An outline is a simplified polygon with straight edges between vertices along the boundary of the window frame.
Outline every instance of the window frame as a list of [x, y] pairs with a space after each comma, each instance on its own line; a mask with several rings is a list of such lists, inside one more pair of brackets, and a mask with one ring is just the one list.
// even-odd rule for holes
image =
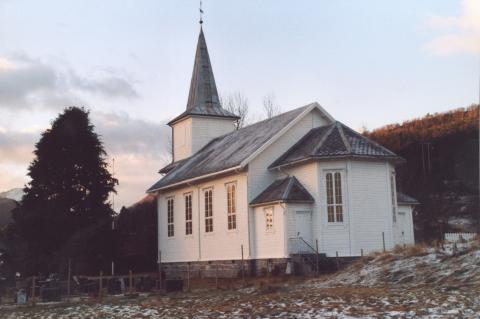
[[[238, 204], [237, 197], [238, 199], [237, 192], [237, 182], [230, 182], [225, 184], [227, 199], [227, 231], [234, 232], [238, 230], [237, 207], [237, 202]], [[233, 189], [233, 191], [230, 190]]]
[[[193, 195], [192, 191], [184, 194], [185, 222], [185, 236], [193, 236]], [[190, 230], [190, 232], [187, 231]]]
[[167, 204], [167, 238], [174, 238], [175, 236], [175, 227], [174, 223], [175, 217], [174, 218], [175, 210], [175, 200], [174, 196], [172, 196], [166, 198]]
[[[204, 233], [207, 234], [212, 234], [214, 231], [213, 205], [213, 187], [211, 187], [203, 189], [203, 201], [204, 223]], [[208, 196], [209, 192], [211, 194], [209, 198]], [[211, 213], [207, 216], [208, 211], [209, 212]]]
[[[263, 208], [265, 225], [265, 231], [266, 233], [270, 233], [274, 232], [275, 228], [275, 213], [274, 206], [268, 206]], [[271, 211], [271, 220], [269, 225], [269, 220], [267, 216], [267, 212], [270, 211]]]
[[345, 188], [344, 170], [340, 169], [333, 169], [324, 171], [324, 180], [326, 199], [325, 197], [326, 217], [327, 225], [341, 225], [345, 224], [346, 215], [345, 210], [346, 203], [345, 199], [346, 187]]

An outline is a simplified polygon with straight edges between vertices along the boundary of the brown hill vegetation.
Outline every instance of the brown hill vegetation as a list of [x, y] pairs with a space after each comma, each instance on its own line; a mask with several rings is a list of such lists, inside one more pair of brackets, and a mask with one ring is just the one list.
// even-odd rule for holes
[[406, 164], [398, 167], [398, 186], [399, 190], [417, 198], [421, 203], [415, 217], [416, 231], [416, 239], [425, 240], [441, 237], [444, 232], [451, 231], [474, 231], [478, 228], [479, 206], [479, 105], [473, 105], [467, 108], [461, 108], [443, 113], [428, 114], [424, 117], [386, 126], [363, 134], [395, 152], [407, 160]]

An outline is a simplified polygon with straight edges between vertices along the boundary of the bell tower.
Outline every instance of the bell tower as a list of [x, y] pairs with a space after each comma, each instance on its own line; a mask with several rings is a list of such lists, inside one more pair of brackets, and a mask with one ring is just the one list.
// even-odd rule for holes
[[202, 27], [201, 26], [196, 51], [194, 65], [186, 110], [167, 124], [172, 128], [173, 152], [173, 162], [175, 162], [191, 156], [213, 139], [231, 132], [235, 129], [235, 121], [239, 119], [238, 116], [222, 108], [220, 104], [218, 93]]

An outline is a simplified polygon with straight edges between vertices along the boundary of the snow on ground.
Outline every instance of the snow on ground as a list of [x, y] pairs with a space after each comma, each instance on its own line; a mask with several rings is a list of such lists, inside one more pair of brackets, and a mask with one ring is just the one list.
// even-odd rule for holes
[[101, 303], [97, 301], [60, 305], [39, 306], [32, 308], [0, 309], [0, 318], [202, 318], [394, 318], [480, 318], [480, 249], [464, 243], [456, 252], [451, 245], [441, 249], [416, 249], [376, 255], [366, 258], [335, 274], [314, 279], [302, 280], [294, 278], [286, 281], [276, 278], [268, 280], [259, 280], [245, 288], [241, 288], [240, 282], [225, 290], [207, 289], [197, 289], [187, 292], [163, 295], [141, 296], [135, 299], [123, 297], [107, 297]]

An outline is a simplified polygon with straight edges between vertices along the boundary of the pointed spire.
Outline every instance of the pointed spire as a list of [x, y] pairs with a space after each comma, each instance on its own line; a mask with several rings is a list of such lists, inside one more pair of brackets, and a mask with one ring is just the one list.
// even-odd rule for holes
[[239, 118], [234, 113], [229, 112], [221, 107], [213, 72], [203, 31], [201, 26], [197, 45], [194, 66], [190, 86], [189, 94], [186, 111], [179, 116], [172, 120], [169, 124], [177, 121], [189, 115], [211, 116], [220, 117], [225, 117], [235, 119]]
[[221, 108], [219, 102], [218, 94], [211, 64], [203, 31], [201, 27], [197, 45], [194, 67], [191, 80], [189, 96], [187, 106], [187, 110], [193, 110], [199, 108], [212, 109], [217, 108]]

